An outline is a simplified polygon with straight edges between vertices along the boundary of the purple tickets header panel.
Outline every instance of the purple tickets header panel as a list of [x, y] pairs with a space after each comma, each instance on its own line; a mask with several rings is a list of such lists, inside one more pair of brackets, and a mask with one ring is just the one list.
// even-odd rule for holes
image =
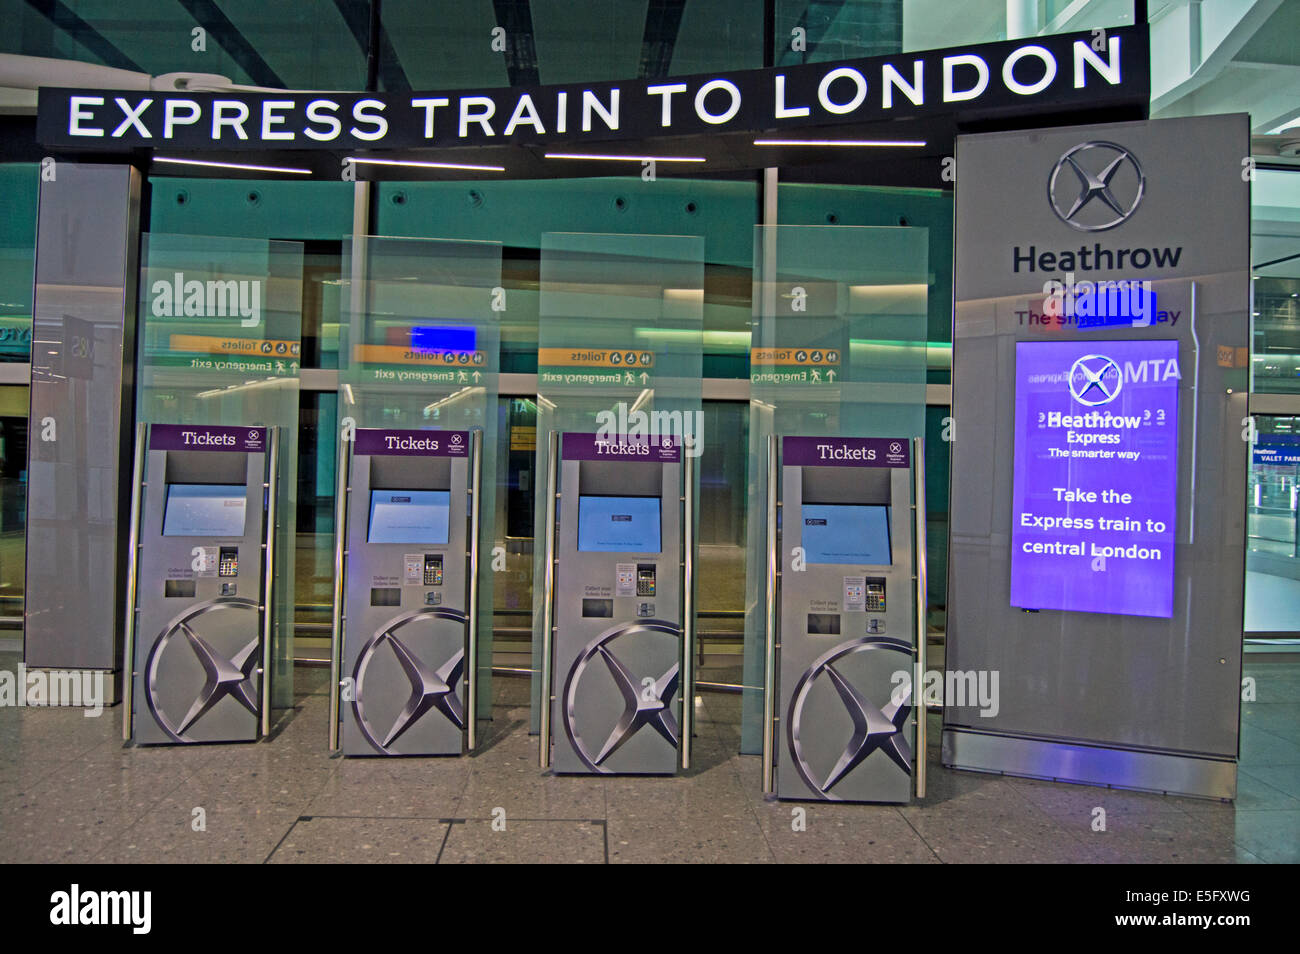
[[910, 440], [902, 438], [804, 437], [788, 436], [782, 439], [782, 464], [793, 466], [841, 466], [907, 468], [910, 462]]
[[613, 435], [606, 437], [599, 434], [566, 432], [562, 436], [562, 457], [566, 460], [618, 460], [653, 463], [678, 463], [681, 459], [681, 446], [679, 437], [667, 435], [657, 437], [626, 435]]
[[1172, 616], [1178, 465], [1178, 398], [1181, 381], [1177, 340], [1019, 342], [1016, 346], [1014, 471], [1011, 544], [1011, 606], [1158, 617]]
[[150, 426], [149, 443], [150, 450], [167, 450], [262, 452], [266, 449], [266, 428], [258, 426], [178, 425], [156, 423]]
[[468, 431], [435, 430], [431, 429], [398, 429], [360, 428], [355, 433], [354, 454], [364, 456], [412, 456], [467, 457], [470, 441]]

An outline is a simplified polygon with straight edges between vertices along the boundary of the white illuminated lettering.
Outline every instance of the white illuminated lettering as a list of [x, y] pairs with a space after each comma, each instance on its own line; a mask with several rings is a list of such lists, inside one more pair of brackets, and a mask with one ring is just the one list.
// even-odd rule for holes
[[884, 64], [882, 71], [883, 84], [882, 97], [883, 108], [893, 108], [893, 91], [895, 87], [915, 105], [922, 106], [924, 101], [923, 80], [923, 61], [918, 59], [913, 63], [913, 80], [910, 85], [897, 69], [891, 64]]
[[[829, 112], [842, 115], [852, 112], [860, 106], [867, 96], [867, 81], [859, 71], [850, 67], [843, 67], [831, 71], [824, 76], [818, 88], [818, 100], [822, 107]], [[833, 102], [829, 96], [830, 87], [836, 80], [846, 78], [852, 81], [856, 89], [853, 98], [847, 102], [841, 103]]]
[[332, 141], [340, 135], [342, 128], [341, 123], [335, 116], [330, 114], [338, 110], [339, 104], [331, 100], [323, 99], [310, 101], [306, 108], [306, 115], [309, 122], [324, 124], [329, 127], [329, 132], [319, 131], [309, 127], [304, 130], [304, 135], [316, 141]]
[[[235, 100], [213, 100], [212, 105], [212, 132], [211, 139], [220, 141], [222, 135], [221, 131], [223, 127], [230, 127], [240, 140], [247, 140], [248, 137], [243, 125], [249, 117], [249, 107], [243, 102]], [[236, 115], [228, 117], [224, 114], [233, 111]]]
[[[387, 120], [382, 116], [376, 114], [385, 110], [385, 103], [375, 99], [363, 99], [353, 104], [352, 115], [355, 123], [373, 125], [376, 129], [372, 132], [367, 132], [360, 129], [355, 125], [348, 130], [354, 138], [366, 141], [373, 141], [381, 139], [387, 134], [388, 128]], [[368, 111], [374, 109], [374, 114]]]
[[140, 122], [140, 116], [146, 108], [152, 104], [153, 99], [149, 98], [141, 100], [133, 110], [129, 103], [118, 96], [114, 101], [122, 110], [125, 117], [112, 133], [112, 137], [116, 138], [121, 136], [128, 127], [135, 127], [142, 138], [152, 138], [151, 132]]
[[608, 108], [600, 102], [594, 92], [584, 89], [582, 99], [582, 131], [589, 132], [592, 128], [592, 116], [593, 112], [599, 115], [609, 130], [616, 131], [619, 127], [620, 90], [616, 88], [610, 90], [610, 100]]
[[[945, 102], [965, 101], [973, 99], [981, 95], [987, 87], [989, 79], [988, 66], [982, 58], [973, 54], [959, 54], [943, 57], [943, 98]], [[972, 66], [978, 74], [978, 80], [974, 86], [966, 90], [956, 90], [954, 82], [954, 73], [957, 66]]]
[[1085, 64], [1089, 65], [1104, 79], [1111, 85], [1119, 85], [1121, 81], [1120, 37], [1112, 35], [1108, 40], [1107, 61], [1103, 61], [1091, 47], [1088, 41], [1078, 40], [1073, 43], [1073, 84], [1075, 88], [1084, 88], [1086, 84]]
[[775, 118], [787, 118], [807, 116], [811, 114], [810, 106], [787, 107], [785, 102], [786, 92], [786, 77], [782, 74], [776, 74], [775, 79]]
[[[707, 123], [715, 125], [725, 123], [735, 116], [741, 106], [741, 95], [739, 89], [729, 81], [721, 79], [717, 79], [705, 83], [697, 92], [695, 99], [695, 110], [698, 118]], [[725, 90], [730, 98], [730, 104], [724, 112], [717, 114], [708, 112], [705, 102], [709, 94], [716, 90]]]
[[[462, 97], [459, 102], [459, 118], [458, 137], [465, 138], [468, 134], [468, 125], [472, 122], [479, 124], [485, 136], [495, 136], [489, 121], [495, 114], [495, 103], [491, 98], [480, 96]], [[470, 111], [476, 107], [480, 108], [475, 112]]]
[[[169, 99], [165, 101], [164, 114], [164, 139], [171, 139], [176, 126], [192, 125], [198, 122], [201, 117], [201, 108], [197, 102], [189, 99]], [[188, 113], [184, 115], [178, 115], [178, 110], [183, 107], [188, 108]]]
[[277, 130], [273, 128], [284, 124], [285, 118], [280, 111], [293, 108], [294, 104], [293, 100], [267, 100], [262, 103], [262, 124], [261, 135], [263, 140], [271, 140], [292, 141], [296, 135], [290, 131]]
[[664, 84], [647, 87], [647, 94], [662, 96], [661, 111], [661, 127], [669, 127], [671, 123], [671, 100], [673, 95], [687, 90], [687, 84]]
[[[1051, 53], [1042, 46], [1030, 45], [1015, 50], [1004, 62], [1002, 72], [1003, 82], [1011, 91], [1021, 95], [1030, 95], [1038, 93], [1047, 88], [1056, 76], [1057, 64]], [[1044, 64], [1043, 75], [1037, 82], [1027, 84], [1019, 83], [1014, 76], [1014, 66], [1026, 56], [1036, 57]]]
[[525, 93], [520, 98], [504, 130], [504, 136], [511, 136], [517, 125], [524, 124], [530, 125], [540, 134], [546, 134], [546, 129], [542, 122], [531, 97]]
[[105, 101], [103, 97], [81, 96], [71, 96], [69, 107], [69, 136], [104, 137], [104, 129], [83, 126], [82, 122], [93, 119], [93, 113], [83, 108], [84, 106], [103, 105]]
[[433, 138], [434, 130], [434, 113], [437, 107], [449, 105], [449, 99], [445, 97], [433, 97], [429, 98], [416, 98], [411, 101], [412, 107], [423, 109], [425, 114], [423, 132], [423, 138], [428, 139]]

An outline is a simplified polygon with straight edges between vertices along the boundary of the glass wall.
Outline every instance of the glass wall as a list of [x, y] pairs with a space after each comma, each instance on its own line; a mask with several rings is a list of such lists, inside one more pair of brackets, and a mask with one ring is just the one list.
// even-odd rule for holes
[[1273, 634], [1293, 637], [1300, 633], [1300, 417], [1267, 416], [1256, 418], [1258, 434], [1253, 448], [1248, 480], [1245, 632], [1249, 635]]
[[1293, 171], [1265, 169], [1258, 171], [1252, 191], [1252, 331], [1252, 390], [1257, 392], [1290, 393], [1300, 394], [1300, 168]]

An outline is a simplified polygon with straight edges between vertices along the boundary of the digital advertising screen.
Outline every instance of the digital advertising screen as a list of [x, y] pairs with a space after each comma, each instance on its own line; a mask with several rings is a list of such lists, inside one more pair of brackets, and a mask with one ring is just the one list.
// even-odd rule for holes
[[892, 563], [889, 523], [889, 507], [882, 505], [804, 504], [802, 508], [802, 543], [807, 564], [851, 564], [888, 565]]
[[450, 494], [445, 490], [371, 490], [370, 517], [367, 540], [372, 543], [430, 544], [443, 544], [448, 543]]
[[633, 497], [581, 495], [579, 499], [578, 522], [578, 551], [633, 553], [658, 553], [661, 549], [661, 531], [660, 498], [656, 496]]
[[1181, 383], [1177, 340], [1091, 341], [1072, 342], [1020, 342], [1016, 344], [1014, 469], [1011, 540], [1011, 605], [1022, 608], [1164, 617], [1172, 616], [1177, 510], [1178, 456], [1178, 399]]
[[246, 506], [246, 489], [243, 485], [192, 484], [168, 484], [163, 521], [163, 536], [243, 537], [244, 533]]

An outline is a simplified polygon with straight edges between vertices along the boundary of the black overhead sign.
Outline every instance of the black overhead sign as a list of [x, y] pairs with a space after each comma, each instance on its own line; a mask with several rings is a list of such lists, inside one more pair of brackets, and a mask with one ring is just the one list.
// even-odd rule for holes
[[338, 93], [262, 92], [211, 93], [44, 88], [40, 89], [37, 138], [45, 147], [106, 151], [163, 148], [183, 150], [319, 149], [341, 151], [564, 142], [568, 144], [763, 130], [786, 134], [806, 128], [959, 114], [963, 117], [1027, 116], [1134, 106], [1149, 100], [1148, 29], [1143, 25], [838, 62], [662, 79], [526, 88], [517, 87], [438, 92]]

